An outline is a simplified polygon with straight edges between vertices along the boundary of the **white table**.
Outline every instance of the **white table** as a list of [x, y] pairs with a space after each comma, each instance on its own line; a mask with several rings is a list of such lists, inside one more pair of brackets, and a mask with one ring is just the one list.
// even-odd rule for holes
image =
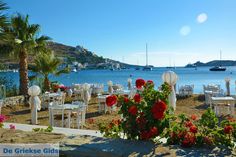
[[[71, 115], [72, 111], [77, 111], [79, 117], [80, 112], [82, 116], [81, 121], [82, 119], [82, 123], [85, 123], [85, 119], [86, 109], [81, 109], [81, 105], [67, 104], [63, 104], [65, 105], [54, 105], [49, 107], [49, 113], [50, 125], [53, 126], [54, 124], [54, 117], [53, 110], [61, 110], [62, 112], [62, 128], [64, 125], [64, 113], [67, 113], [68, 115], [68, 126], [70, 129]], [[79, 129], [79, 126], [78, 127]]]
[[234, 115], [235, 99], [232, 97], [211, 97], [211, 102], [210, 106], [211, 108], [213, 103], [214, 105], [214, 110], [217, 116], [219, 115], [220, 111], [220, 106], [221, 108], [223, 104], [224, 105], [223, 108], [226, 104], [228, 108], [228, 113], [233, 116], [234, 116]]

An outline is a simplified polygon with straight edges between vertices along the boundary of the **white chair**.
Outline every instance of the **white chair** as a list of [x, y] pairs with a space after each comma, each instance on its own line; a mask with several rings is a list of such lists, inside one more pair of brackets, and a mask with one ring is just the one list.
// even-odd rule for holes
[[61, 115], [61, 127], [64, 127], [64, 107], [63, 105], [59, 105], [59, 103], [57, 102], [50, 102], [49, 107], [49, 118], [50, 126], [55, 127], [53, 126], [57, 126], [58, 123], [56, 123], [55, 118], [54, 116], [59, 115]]
[[[71, 124], [74, 124], [75, 120], [78, 128], [78, 129], [81, 128], [83, 128], [83, 125], [85, 125], [86, 111], [86, 106], [84, 102], [80, 101], [75, 101], [71, 103], [73, 104], [71, 105], [76, 105], [80, 106], [76, 109], [72, 109], [70, 113], [68, 115], [69, 117], [66, 123], [67, 123], [67, 125], [70, 129]], [[72, 118], [70, 117], [73, 116]]]
[[210, 84], [206, 86], [204, 84], [203, 86], [203, 90], [205, 97], [205, 102], [207, 105], [211, 104], [211, 97], [220, 97], [224, 96], [223, 91], [220, 87], [220, 85]]
[[181, 86], [179, 89], [179, 96], [183, 97], [187, 96], [191, 96], [193, 93], [194, 85], [183, 85], [185, 86]]

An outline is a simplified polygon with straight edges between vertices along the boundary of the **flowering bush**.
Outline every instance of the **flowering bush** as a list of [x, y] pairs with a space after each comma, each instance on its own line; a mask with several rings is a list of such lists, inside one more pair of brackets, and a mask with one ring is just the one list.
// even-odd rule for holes
[[61, 85], [54, 83], [50, 86], [52, 86], [52, 90], [55, 92], [57, 92], [59, 88], [61, 91], [65, 91], [69, 88], [63, 85]]
[[177, 120], [171, 122], [170, 127], [170, 128], [166, 130], [166, 132], [165, 137], [166, 137], [169, 144], [178, 144], [184, 147], [199, 146], [217, 146], [222, 145], [226, 146], [233, 147], [235, 146], [234, 142], [236, 142], [236, 124], [232, 119], [228, 119], [222, 120], [219, 123], [219, 119], [216, 117], [214, 112], [209, 108], [199, 119], [194, 115], [188, 117], [183, 114], [179, 115], [176, 119]]
[[169, 121], [170, 117], [171, 117], [169, 113], [170, 107], [168, 107], [168, 103], [167, 98], [170, 92], [170, 88], [168, 84], [163, 84], [160, 91], [154, 89], [154, 83], [151, 81], [146, 81], [142, 79], [137, 79], [136, 82], [137, 93], [132, 98], [125, 96], [118, 96], [118, 100], [117, 97], [112, 95], [112, 96], [107, 97], [106, 102], [108, 106], [112, 106], [118, 103], [121, 104], [119, 114], [121, 114], [123, 118], [117, 123], [112, 122], [108, 125], [100, 125], [100, 129], [103, 134], [104, 132], [106, 137], [117, 137], [121, 133], [129, 139], [141, 139], [145, 140], [152, 139], [156, 137], [163, 132], [165, 128], [169, 127]]
[[3, 126], [3, 122], [8, 119], [7, 118], [5, 115], [1, 115], [0, 113], [0, 128], [4, 127]]
[[120, 138], [122, 136], [128, 139], [153, 140], [161, 138], [166, 138], [168, 144], [176, 144], [184, 147], [201, 146], [216, 146], [223, 145], [229, 147], [235, 147], [236, 139], [236, 124], [235, 120], [231, 118], [227, 119], [218, 119], [213, 111], [209, 108], [200, 118], [195, 115], [187, 116], [184, 113], [177, 116], [173, 115], [173, 110], [168, 104], [168, 97], [171, 90], [169, 85], [165, 83], [161, 85], [160, 90], [155, 90], [153, 81], [145, 81], [139, 78], [136, 82], [137, 93], [132, 98], [127, 96], [109, 96], [106, 101], [108, 106], [119, 104], [120, 108], [119, 114], [121, 115], [121, 119], [112, 120], [108, 125], [102, 124], [99, 125], [100, 130], [104, 135], [106, 137], [113, 137]]

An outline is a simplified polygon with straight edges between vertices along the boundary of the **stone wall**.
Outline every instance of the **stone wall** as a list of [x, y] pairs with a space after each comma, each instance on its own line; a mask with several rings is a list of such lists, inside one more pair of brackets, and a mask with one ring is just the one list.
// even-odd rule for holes
[[8, 97], [3, 100], [3, 106], [10, 106], [22, 104], [24, 103], [24, 99], [25, 99], [23, 95], [20, 96]]

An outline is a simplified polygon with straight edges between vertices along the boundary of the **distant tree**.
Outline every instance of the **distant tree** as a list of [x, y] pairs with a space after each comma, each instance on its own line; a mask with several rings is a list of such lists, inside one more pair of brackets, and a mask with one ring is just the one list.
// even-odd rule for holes
[[4, 13], [4, 11], [8, 9], [7, 5], [1, 1], [0, 2], [0, 44], [2, 44], [6, 41], [7, 35], [8, 34], [4, 31], [6, 27], [7, 28], [9, 26], [9, 22], [7, 17]]
[[69, 73], [70, 71], [70, 69], [66, 67], [61, 69], [59, 67], [62, 63], [62, 61], [54, 56], [54, 55], [49, 49], [47, 53], [41, 53], [38, 55], [36, 57], [34, 65], [31, 68], [30, 66], [30, 70], [36, 74], [32, 76], [31, 75], [30, 79], [35, 79], [38, 77], [42, 77], [44, 78], [43, 85], [44, 90], [48, 91], [50, 90], [50, 86], [49, 75], [51, 74], [57, 76], [58, 76], [64, 73]]
[[47, 36], [42, 36], [38, 37], [39, 32], [41, 27], [37, 24], [29, 24], [29, 16], [24, 16], [20, 14], [17, 14], [11, 18], [11, 23], [10, 27], [5, 31], [10, 34], [9, 40], [8, 44], [10, 45], [12, 54], [14, 54], [19, 60], [19, 65], [20, 85], [20, 94], [25, 95], [27, 95], [28, 91], [29, 78], [28, 77], [28, 54], [31, 53], [36, 53], [38, 52], [46, 49], [46, 43], [51, 39]]

